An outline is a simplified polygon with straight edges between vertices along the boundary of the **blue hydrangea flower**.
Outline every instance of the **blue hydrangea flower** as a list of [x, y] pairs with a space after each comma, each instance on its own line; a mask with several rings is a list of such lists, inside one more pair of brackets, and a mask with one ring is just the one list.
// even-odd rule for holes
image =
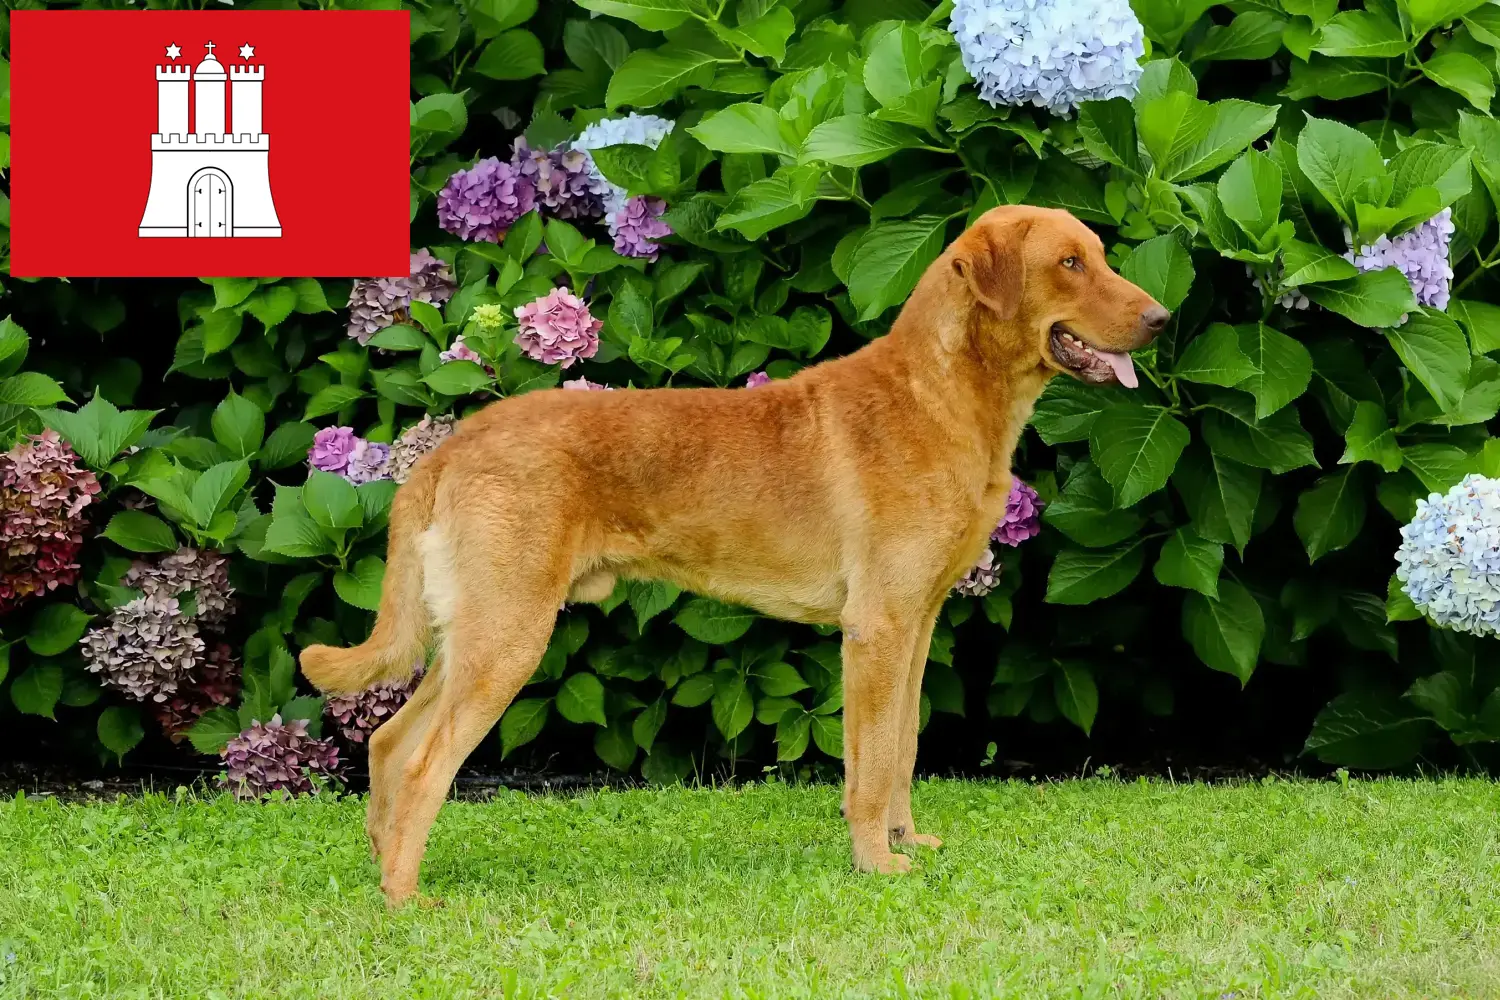
[[1127, 0], [955, 0], [949, 26], [958, 43], [963, 64], [976, 82], [981, 97], [994, 105], [1030, 104], [1063, 114], [1086, 101], [1135, 96], [1142, 69], [1139, 60], [1144, 53], [1144, 31]]
[[1420, 305], [1445, 309], [1449, 301], [1451, 281], [1454, 275], [1449, 258], [1450, 243], [1455, 227], [1451, 219], [1451, 209], [1444, 210], [1412, 229], [1393, 238], [1382, 236], [1372, 244], [1353, 249], [1352, 235], [1346, 229], [1345, 238], [1352, 248], [1343, 255], [1361, 271], [1379, 270], [1388, 267], [1398, 268], [1407, 278]]
[[[603, 119], [585, 128], [571, 145], [574, 150], [588, 151], [614, 145], [628, 144], [643, 145], [656, 148], [667, 134], [672, 131], [676, 122], [656, 116], [631, 113], [622, 118]], [[608, 181], [598, 169], [591, 156], [587, 156], [586, 168], [596, 183], [607, 186], [608, 190], [604, 197], [604, 215], [610, 220], [623, 207], [628, 195], [626, 190]]]
[[1427, 500], [1419, 501], [1414, 519], [1400, 530], [1403, 541], [1397, 551], [1397, 576], [1414, 605], [1439, 626], [1480, 635], [1500, 635], [1500, 481], [1472, 473], [1445, 494], [1432, 493]]

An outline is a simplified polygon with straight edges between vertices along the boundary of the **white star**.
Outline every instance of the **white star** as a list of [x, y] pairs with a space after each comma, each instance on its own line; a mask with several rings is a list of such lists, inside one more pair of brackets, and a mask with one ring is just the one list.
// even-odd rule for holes
[[174, 43], [175, 44], [169, 44], [166, 48], [166, 54], [169, 59], [174, 60], [178, 59], [180, 57], [181, 51], [180, 47]]
[[240, 47], [239, 53], [242, 58], [248, 60], [254, 56], [254, 47], [247, 43]]

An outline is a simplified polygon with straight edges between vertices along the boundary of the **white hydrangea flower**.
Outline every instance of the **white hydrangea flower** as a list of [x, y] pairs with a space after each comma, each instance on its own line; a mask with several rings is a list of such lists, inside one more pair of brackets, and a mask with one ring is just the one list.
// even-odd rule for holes
[[[585, 128], [571, 146], [584, 152], [609, 146], [625, 144], [645, 145], [655, 149], [675, 125], [673, 121], [656, 116], [632, 112], [622, 118], [603, 119]], [[588, 155], [586, 167], [592, 178], [608, 186], [604, 201], [604, 212], [612, 238], [617, 232], [616, 214], [622, 210], [627, 199], [627, 191], [607, 180]]]
[[1397, 551], [1397, 576], [1414, 605], [1439, 626], [1480, 635], [1500, 635], [1500, 481], [1472, 473], [1445, 494], [1434, 493], [1418, 503], [1414, 519], [1400, 530], [1403, 541]]
[[1033, 104], [1061, 114], [1086, 101], [1135, 96], [1142, 69], [1139, 60], [1144, 53], [1144, 31], [1127, 0], [956, 0], [949, 25], [958, 43], [964, 66], [977, 83], [981, 97], [995, 105]]
[[[1276, 298], [1276, 304], [1280, 307], [1287, 310], [1306, 310], [1310, 307], [1311, 303], [1307, 296], [1301, 292], [1300, 288], [1292, 287]], [[1246, 274], [1251, 277], [1252, 285], [1257, 291], [1264, 292], [1265, 288], [1250, 266], [1246, 265]]]

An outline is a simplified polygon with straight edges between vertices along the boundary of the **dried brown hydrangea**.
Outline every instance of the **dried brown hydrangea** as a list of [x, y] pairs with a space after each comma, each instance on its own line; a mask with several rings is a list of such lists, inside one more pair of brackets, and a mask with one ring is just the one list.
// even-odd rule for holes
[[371, 733], [399, 710], [415, 691], [423, 675], [423, 666], [418, 664], [412, 677], [404, 681], [383, 682], [356, 694], [330, 696], [325, 703], [325, 714], [337, 723], [341, 735], [351, 743], [365, 743]]
[[356, 281], [351, 289], [347, 334], [363, 345], [379, 330], [409, 319], [409, 306], [414, 300], [437, 306], [447, 302], [456, 290], [457, 286], [445, 262], [423, 249], [410, 256], [410, 276], [402, 278], [375, 278]]
[[241, 689], [241, 670], [228, 644], [220, 642], [208, 650], [207, 655], [196, 667], [190, 682], [179, 686], [178, 690], [164, 701], [152, 705], [153, 714], [162, 727], [164, 734], [175, 743], [186, 739], [186, 732], [208, 709], [231, 704]]
[[229, 580], [227, 559], [216, 551], [198, 550], [186, 546], [153, 561], [135, 560], [121, 581], [124, 586], [141, 590], [146, 596], [177, 597], [192, 590], [196, 603], [195, 618], [200, 625], [213, 629], [221, 627], [234, 612], [233, 589]]
[[410, 475], [412, 469], [419, 459], [434, 449], [447, 437], [453, 433], [454, 417], [450, 415], [435, 417], [424, 415], [420, 422], [407, 429], [391, 447], [388, 468], [389, 475], [398, 483], [404, 483]]
[[338, 752], [332, 738], [315, 739], [309, 735], [307, 720], [295, 720], [284, 723], [278, 713], [268, 722], [256, 722], [228, 742], [222, 754], [228, 768], [224, 784], [239, 798], [252, 799], [262, 798], [280, 789], [292, 795], [307, 794], [314, 791], [313, 775], [335, 776], [339, 766]]
[[75, 583], [79, 569], [77, 558], [86, 524], [82, 513], [101, 488], [94, 475], [80, 464], [78, 457], [56, 432], [49, 430], [30, 437], [0, 457], [0, 615], [14, 609], [20, 602]]
[[81, 644], [88, 671], [99, 675], [104, 683], [139, 701], [164, 703], [183, 686], [191, 686], [194, 670], [205, 648], [196, 621], [183, 614], [176, 597], [144, 596], [115, 609], [109, 621], [87, 633]]

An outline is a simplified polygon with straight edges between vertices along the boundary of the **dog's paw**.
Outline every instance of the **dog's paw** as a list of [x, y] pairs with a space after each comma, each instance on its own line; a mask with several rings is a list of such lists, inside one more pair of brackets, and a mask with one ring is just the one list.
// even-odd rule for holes
[[875, 855], [857, 860], [855, 865], [861, 872], [885, 874], [902, 874], [910, 872], [912, 865], [910, 858], [901, 854], [888, 852], [883, 855]]
[[893, 828], [890, 832], [890, 841], [892, 845], [908, 845], [936, 849], [941, 847], [943, 842], [939, 837], [929, 834], [907, 832], [907, 828]]

